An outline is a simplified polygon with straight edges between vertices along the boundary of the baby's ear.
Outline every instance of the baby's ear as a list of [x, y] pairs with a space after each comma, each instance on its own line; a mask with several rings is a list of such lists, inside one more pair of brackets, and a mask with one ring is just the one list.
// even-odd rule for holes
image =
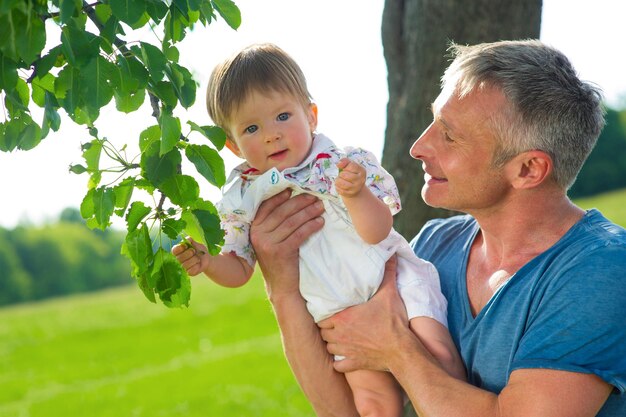
[[318, 109], [316, 104], [314, 103], [310, 103], [309, 107], [308, 118], [309, 125], [311, 132], [315, 131], [317, 127], [318, 117]]
[[235, 141], [234, 141], [229, 138], [227, 138], [225, 144], [226, 147], [237, 156], [241, 158], [241, 152]]

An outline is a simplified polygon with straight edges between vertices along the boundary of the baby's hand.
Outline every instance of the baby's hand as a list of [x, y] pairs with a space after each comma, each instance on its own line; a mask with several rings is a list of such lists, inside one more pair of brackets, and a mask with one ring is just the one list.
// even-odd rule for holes
[[209, 255], [206, 247], [190, 238], [187, 239], [172, 248], [172, 253], [182, 265], [189, 275], [193, 276], [197, 275], [203, 271], [208, 267], [210, 255]]
[[339, 169], [339, 174], [335, 182], [337, 193], [343, 197], [354, 197], [360, 192], [365, 184], [366, 174], [365, 168], [359, 164], [346, 158], [343, 158], [336, 164]]

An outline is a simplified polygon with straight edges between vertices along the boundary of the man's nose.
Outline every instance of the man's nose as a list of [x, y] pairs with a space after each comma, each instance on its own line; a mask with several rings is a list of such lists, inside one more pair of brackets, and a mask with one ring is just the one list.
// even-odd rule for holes
[[429, 125], [415, 141], [412, 145], [409, 152], [411, 156], [415, 159], [423, 159], [426, 155], [428, 151], [428, 139], [433, 133], [434, 126], [434, 122]]

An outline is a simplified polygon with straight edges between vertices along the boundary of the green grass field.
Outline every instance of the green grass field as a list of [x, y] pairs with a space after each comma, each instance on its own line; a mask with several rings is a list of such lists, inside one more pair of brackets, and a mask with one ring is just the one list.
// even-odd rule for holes
[[623, 227], [626, 227], [626, 189], [613, 191], [586, 198], [575, 200], [576, 204], [585, 209], [598, 208], [607, 218]]
[[[257, 274], [248, 285], [239, 289], [221, 288], [200, 277], [193, 279], [193, 294], [190, 308], [173, 310], [149, 303], [135, 286], [0, 309], [0, 417], [113, 416], [127, 417], [156, 416], [170, 417], [313, 416], [313, 412], [300, 391], [284, 359], [278, 331], [260, 278]], [[626, 189], [576, 201], [583, 208], [598, 208], [614, 221], [626, 227]]]
[[7, 308], [0, 310], [0, 416], [14, 417], [95, 416], [191, 416], [214, 417], [245, 416], [313, 416], [312, 411], [294, 380], [282, 353], [279, 334], [260, 279], [257, 274], [247, 286], [236, 290], [221, 288], [200, 277], [194, 278], [191, 308], [173, 310], [149, 303], [135, 286]]

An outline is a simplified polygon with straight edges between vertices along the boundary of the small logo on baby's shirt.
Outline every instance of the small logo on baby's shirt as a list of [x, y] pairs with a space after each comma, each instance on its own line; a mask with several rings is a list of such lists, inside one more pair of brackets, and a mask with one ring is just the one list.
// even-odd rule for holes
[[274, 171], [273, 171], [270, 178], [271, 184], [277, 184], [279, 180], [279, 177], [278, 172]]

